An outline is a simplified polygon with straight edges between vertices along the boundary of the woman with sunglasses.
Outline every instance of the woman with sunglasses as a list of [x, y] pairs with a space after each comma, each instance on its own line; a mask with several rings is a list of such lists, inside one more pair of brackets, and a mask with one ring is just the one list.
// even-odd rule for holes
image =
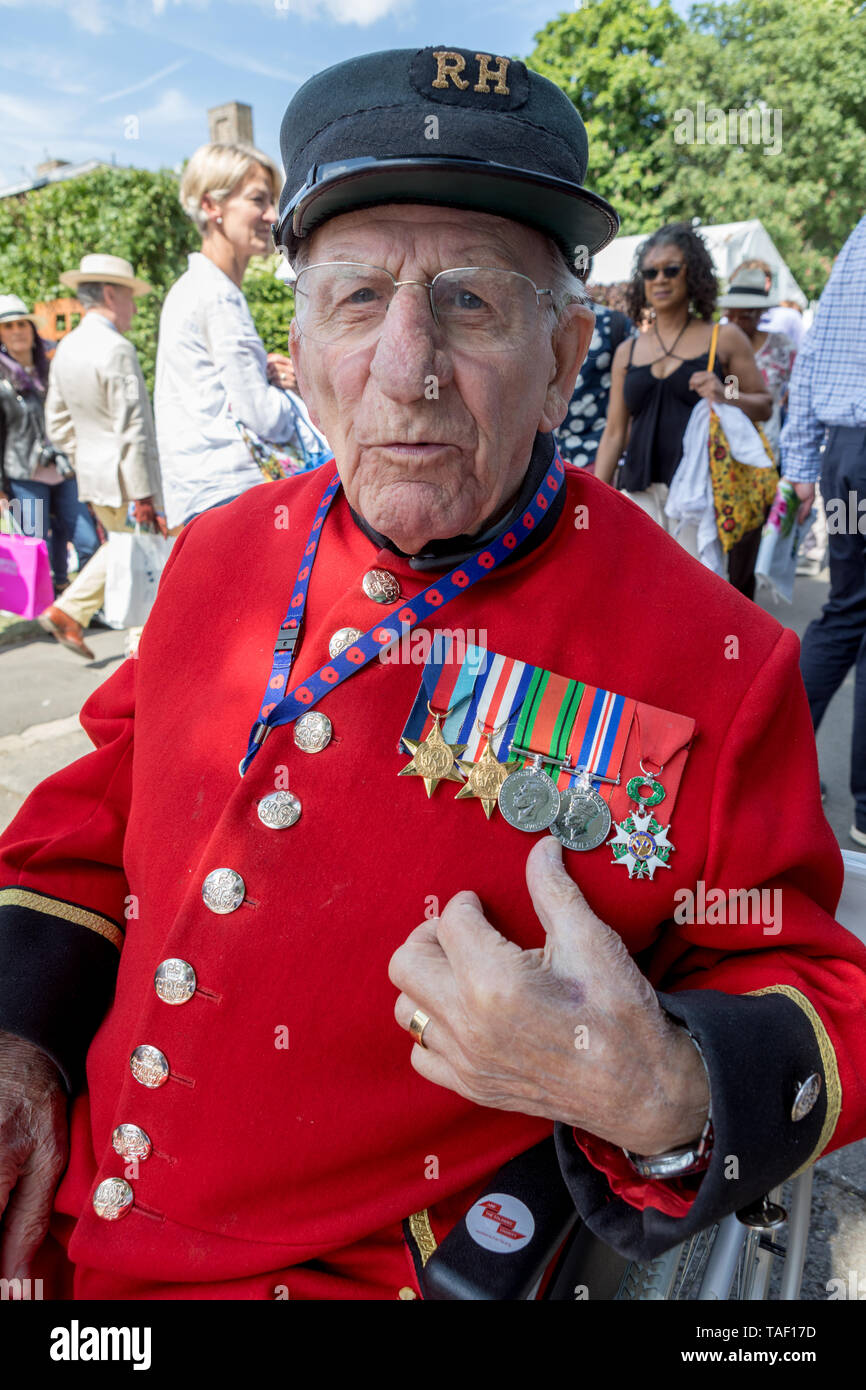
[[[682, 455], [683, 438], [693, 409], [701, 398], [737, 405], [752, 421], [768, 420], [773, 406], [746, 335], [731, 323], [720, 326], [714, 370], [707, 370], [717, 286], [713, 263], [702, 238], [686, 222], [665, 225], [639, 246], [635, 271], [626, 296], [630, 318], [637, 323], [647, 307], [652, 315], [649, 330], [621, 344], [613, 359], [609, 414], [596, 459], [596, 476], [611, 483], [619, 460], [625, 449], [621, 484], [626, 493], [666, 529], [670, 527], [664, 509], [670, 485]], [[697, 558], [697, 526], [687, 523], [677, 534], [678, 541]], [[738, 574], [736, 559], [728, 575], [738, 589], [747, 581]], [[731, 379], [736, 389], [725, 395], [725, 379]]]

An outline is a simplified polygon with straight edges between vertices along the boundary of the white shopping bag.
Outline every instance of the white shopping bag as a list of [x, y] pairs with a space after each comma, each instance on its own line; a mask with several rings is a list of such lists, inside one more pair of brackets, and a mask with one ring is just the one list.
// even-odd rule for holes
[[108, 550], [106, 584], [104, 606], [105, 619], [111, 626], [125, 628], [143, 626], [155, 600], [160, 577], [174, 541], [137, 527], [133, 530], [108, 532]]
[[763, 530], [755, 566], [756, 579], [759, 588], [768, 587], [776, 602], [782, 600], [792, 604], [798, 552], [816, 519], [812, 510], [802, 524], [796, 520], [800, 502], [788, 480], [780, 484]]
[[866, 944], [866, 854], [845, 850], [841, 850], [844, 866], [844, 876], [842, 892], [836, 911], [836, 920], [848, 929]]

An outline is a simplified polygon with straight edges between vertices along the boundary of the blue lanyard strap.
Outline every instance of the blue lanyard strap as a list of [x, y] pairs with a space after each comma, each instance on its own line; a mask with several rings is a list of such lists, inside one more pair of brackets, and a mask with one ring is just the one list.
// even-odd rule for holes
[[330, 478], [317, 509], [289, 605], [275, 645], [272, 670], [256, 721], [252, 727], [247, 752], [239, 768], [243, 776], [271, 729], [289, 723], [316, 706], [325, 694], [357, 672], [393, 643], [488, 574], [525, 543], [558, 494], [564, 482], [564, 465], [557, 449], [546, 475], [524, 513], [514, 525], [485, 548], [382, 618], [350, 646], [290, 691], [287, 686], [305, 610], [309, 582], [326, 516], [340, 486], [338, 473]]

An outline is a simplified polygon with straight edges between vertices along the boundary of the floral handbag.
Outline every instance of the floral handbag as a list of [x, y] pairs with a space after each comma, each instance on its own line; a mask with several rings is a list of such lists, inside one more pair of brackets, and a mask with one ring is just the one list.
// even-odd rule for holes
[[[776, 493], [779, 477], [771, 449], [759, 424], [755, 425], [770, 461], [768, 467], [756, 467], [738, 462], [733, 456], [718, 415], [711, 408], [709, 424], [709, 461], [717, 529], [723, 551], [727, 553], [743, 535], [763, 525]], [[707, 371], [713, 371], [719, 327], [717, 322], [713, 328]]]
[[234, 421], [251, 457], [267, 480], [280, 480], [298, 473], [312, 470], [331, 458], [332, 454], [324, 439], [304, 417], [297, 407], [291, 393], [285, 392], [293, 413], [295, 428], [295, 436], [292, 442], [277, 443], [262, 438], [255, 431], [232, 414]]

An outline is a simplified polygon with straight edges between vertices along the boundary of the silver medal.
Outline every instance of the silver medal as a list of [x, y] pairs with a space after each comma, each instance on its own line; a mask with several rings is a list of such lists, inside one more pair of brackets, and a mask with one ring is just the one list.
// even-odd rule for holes
[[611, 826], [611, 817], [608, 805], [591, 786], [578, 782], [576, 785], [562, 792], [560, 813], [551, 827], [551, 833], [567, 848], [581, 852], [595, 849], [604, 842]]
[[498, 794], [498, 805], [506, 821], [514, 827], [529, 833], [535, 833], [546, 829], [552, 825], [560, 811], [560, 794], [554, 782], [542, 769], [538, 758], [530, 767], [511, 773], [503, 782]]

